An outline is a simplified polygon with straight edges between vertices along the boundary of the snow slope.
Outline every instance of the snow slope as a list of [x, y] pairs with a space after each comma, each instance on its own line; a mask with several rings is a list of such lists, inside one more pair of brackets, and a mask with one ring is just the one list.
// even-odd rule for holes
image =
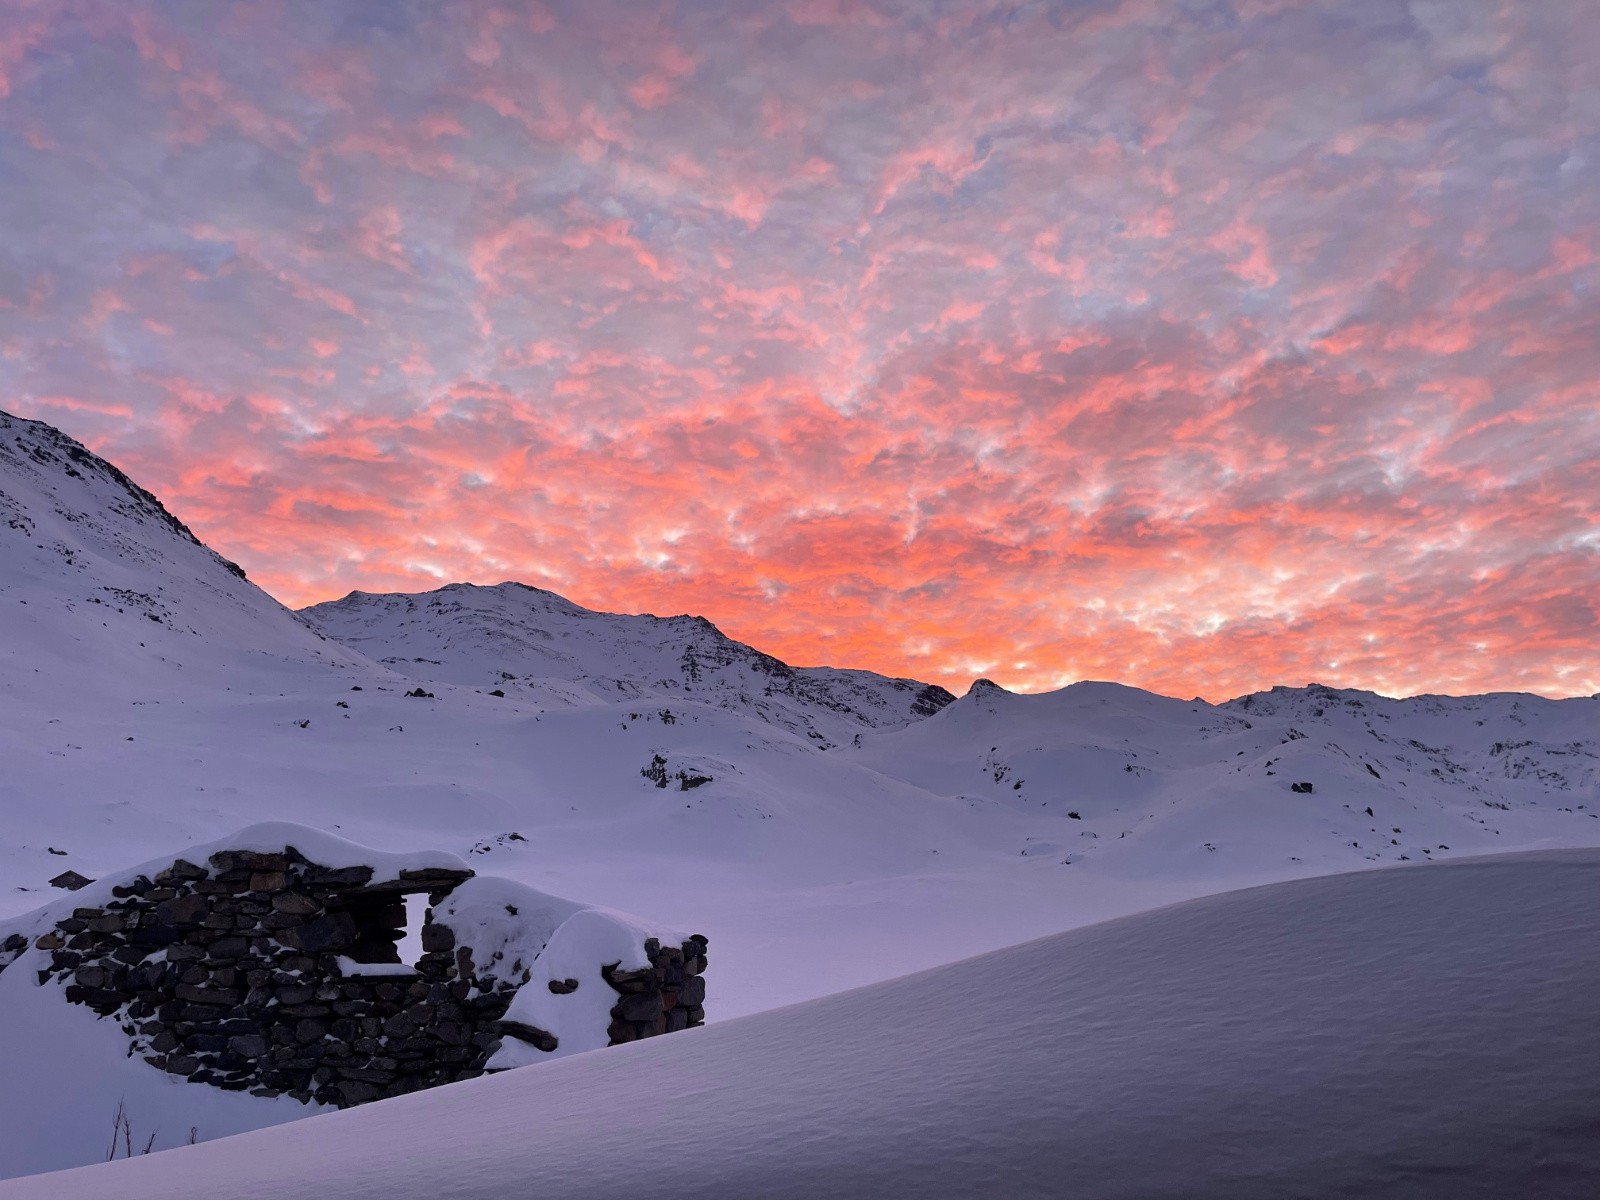
[[1600, 850], [1519, 855], [1346, 874], [1211, 897], [1045, 939], [883, 984], [707, 1028], [146, 1158], [0, 1184], [0, 1198], [298, 1198], [311, 1193], [357, 1200], [490, 1200], [522, 1193], [550, 1198], [761, 1196], [1192, 1198], [1591, 1198], [1600, 1188], [1600, 1027], [1593, 1019], [1600, 974]]
[[412, 677], [501, 689], [546, 705], [693, 700], [749, 714], [825, 746], [847, 739], [862, 728], [899, 727], [935, 712], [955, 698], [941, 687], [859, 671], [794, 667], [729, 638], [702, 616], [632, 616], [590, 611], [548, 591], [509, 581], [493, 588], [455, 583], [429, 593], [374, 595], [360, 592], [303, 610], [302, 615], [329, 636]]

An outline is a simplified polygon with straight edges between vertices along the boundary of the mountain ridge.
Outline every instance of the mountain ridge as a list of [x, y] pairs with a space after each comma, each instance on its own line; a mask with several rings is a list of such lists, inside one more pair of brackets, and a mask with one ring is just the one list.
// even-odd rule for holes
[[763, 720], [824, 745], [836, 745], [860, 730], [902, 725], [937, 712], [956, 698], [940, 686], [858, 670], [827, 667], [796, 667], [726, 635], [704, 616], [611, 613], [587, 609], [551, 591], [512, 581], [494, 585], [454, 583], [423, 593], [351, 593], [343, 598], [302, 609], [299, 613], [327, 636], [407, 675], [526, 693], [548, 704], [690, 698], [755, 713]]

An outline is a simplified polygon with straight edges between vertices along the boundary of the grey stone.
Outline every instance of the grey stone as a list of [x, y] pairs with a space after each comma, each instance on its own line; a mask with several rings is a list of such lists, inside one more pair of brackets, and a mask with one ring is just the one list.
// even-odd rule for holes
[[357, 928], [354, 917], [347, 911], [337, 911], [295, 928], [277, 931], [276, 937], [279, 942], [294, 949], [316, 952], [338, 951], [347, 948], [356, 940]]
[[301, 892], [283, 891], [271, 896], [271, 908], [279, 913], [297, 916], [306, 916], [313, 915], [321, 911], [322, 905], [314, 898]]
[[476, 872], [447, 868], [419, 868], [421, 869], [402, 870], [399, 874], [400, 881], [415, 891], [452, 888], [473, 877]]
[[623, 996], [612, 1010], [614, 1016], [622, 1020], [638, 1022], [655, 1020], [663, 1012], [661, 999], [659, 993], [648, 993]]
[[214, 960], [235, 960], [245, 956], [250, 950], [249, 943], [245, 938], [236, 936], [221, 937], [209, 945], [207, 957]]
[[334, 888], [364, 885], [370, 881], [374, 872], [370, 866], [354, 866], [342, 868], [333, 868], [311, 867], [304, 874], [304, 881], [307, 885]]
[[602, 967], [602, 976], [613, 989], [623, 994], [638, 994], [654, 989], [656, 982], [656, 975], [653, 968], [624, 971], [616, 970], [616, 964], [611, 964], [611, 968]]
[[558, 1039], [552, 1034], [542, 1029], [522, 1022], [502, 1020], [498, 1022], [498, 1029], [502, 1034], [527, 1043], [544, 1052], [551, 1052], [558, 1048]]
[[198, 922], [207, 912], [207, 898], [202, 895], [190, 895], [158, 903], [155, 908], [157, 919], [161, 922], [172, 925], [192, 924]]
[[327, 1032], [327, 1027], [321, 1021], [313, 1019], [303, 1019], [298, 1022], [295, 1029], [295, 1040], [303, 1045], [321, 1041]]
[[237, 989], [212, 987], [203, 985], [178, 984], [173, 990], [173, 994], [179, 999], [202, 1005], [227, 1007], [239, 1004], [243, 997]]
[[421, 943], [425, 953], [438, 953], [447, 952], [455, 948], [456, 938], [454, 931], [447, 926], [435, 923], [423, 925], [421, 932]]
[[209, 861], [216, 870], [223, 873], [242, 871], [251, 872], [286, 871], [292, 863], [290, 857], [286, 853], [242, 851], [220, 851], [211, 855]]
[[338, 1093], [346, 1104], [354, 1105], [377, 1099], [380, 1094], [377, 1088], [370, 1083], [348, 1080], [337, 1085]]
[[178, 929], [170, 925], [162, 923], [148, 926], [142, 924], [128, 935], [132, 943], [153, 947], [165, 946], [180, 940], [181, 935]]

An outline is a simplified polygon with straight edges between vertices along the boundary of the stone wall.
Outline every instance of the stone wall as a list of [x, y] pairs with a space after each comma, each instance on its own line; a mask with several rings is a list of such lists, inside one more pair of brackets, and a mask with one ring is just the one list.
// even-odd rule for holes
[[600, 976], [621, 996], [611, 1011], [612, 1022], [607, 1031], [612, 1045], [698, 1026], [704, 1022], [706, 939], [697, 935], [679, 946], [662, 946], [658, 939], [647, 939], [644, 949], [652, 966], [627, 972], [603, 964]]
[[[504, 1019], [509, 1003], [531, 972], [522, 962], [478, 963], [431, 907], [421, 933], [424, 953], [413, 969], [401, 963], [395, 946], [405, 926], [405, 895], [426, 893], [434, 907], [473, 872], [446, 868], [401, 870], [395, 878], [375, 880], [372, 866], [323, 867], [288, 846], [280, 852], [218, 851], [203, 866], [180, 859], [152, 877], [140, 876], [111, 889], [112, 899], [98, 906], [76, 908], [33, 942], [51, 957], [38, 982], [64, 985], [65, 998], [121, 1023], [136, 1053], [154, 1066], [192, 1081], [265, 1097], [284, 1096], [343, 1107], [481, 1075], [504, 1037], [513, 1037], [548, 1053], [559, 1044], [546, 1030]], [[618, 964], [595, 963], [596, 978], [552, 980], [546, 986], [558, 996], [582, 986], [607, 986], [616, 996], [607, 1035], [613, 1045], [702, 1023], [706, 940], [698, 936], [677, 946], [646, 941], [647, 969], [623, 971]]]

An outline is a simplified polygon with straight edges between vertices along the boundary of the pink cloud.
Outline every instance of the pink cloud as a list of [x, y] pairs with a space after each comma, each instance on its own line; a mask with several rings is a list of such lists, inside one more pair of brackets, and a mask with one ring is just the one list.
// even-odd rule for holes
[[[1600, 432], [1588, 418], [1600, 357], [1593, 313], [1600, 184], [1573, 113], [1592, 34], [1570, 2], [1510, 10], [1486, 24], [1351, 10], [1335, 23], [1316, 5], [1254, 0], [1216, 23], [1143, 0], [1050, 11], [966, 0], [933, 8], [843, 0], [644, 6], [466, 4], [392, 13], [372, 26], [284, 20], [268, 5], [185, 21], [143, 2], [0, 36], [9, 145], [6, 229], [52, 228], [0, 255], [0, 372], [16, 401], [110, 452], [274, 592], [298, 604], [346, 591], [521, 576], [600, 607], [704, 612], [733, 633], [795, 661], [833, 661], [962, 685], [978, 665], [1010, 686], [1046, 687], [1088, 675], [1211, 697], [1310, 678], [1389, 689], [1600, 691], [1593, 596], [1600, 593]], [[40, 47], [91, 118], [78, 122], [34, 83]]]

